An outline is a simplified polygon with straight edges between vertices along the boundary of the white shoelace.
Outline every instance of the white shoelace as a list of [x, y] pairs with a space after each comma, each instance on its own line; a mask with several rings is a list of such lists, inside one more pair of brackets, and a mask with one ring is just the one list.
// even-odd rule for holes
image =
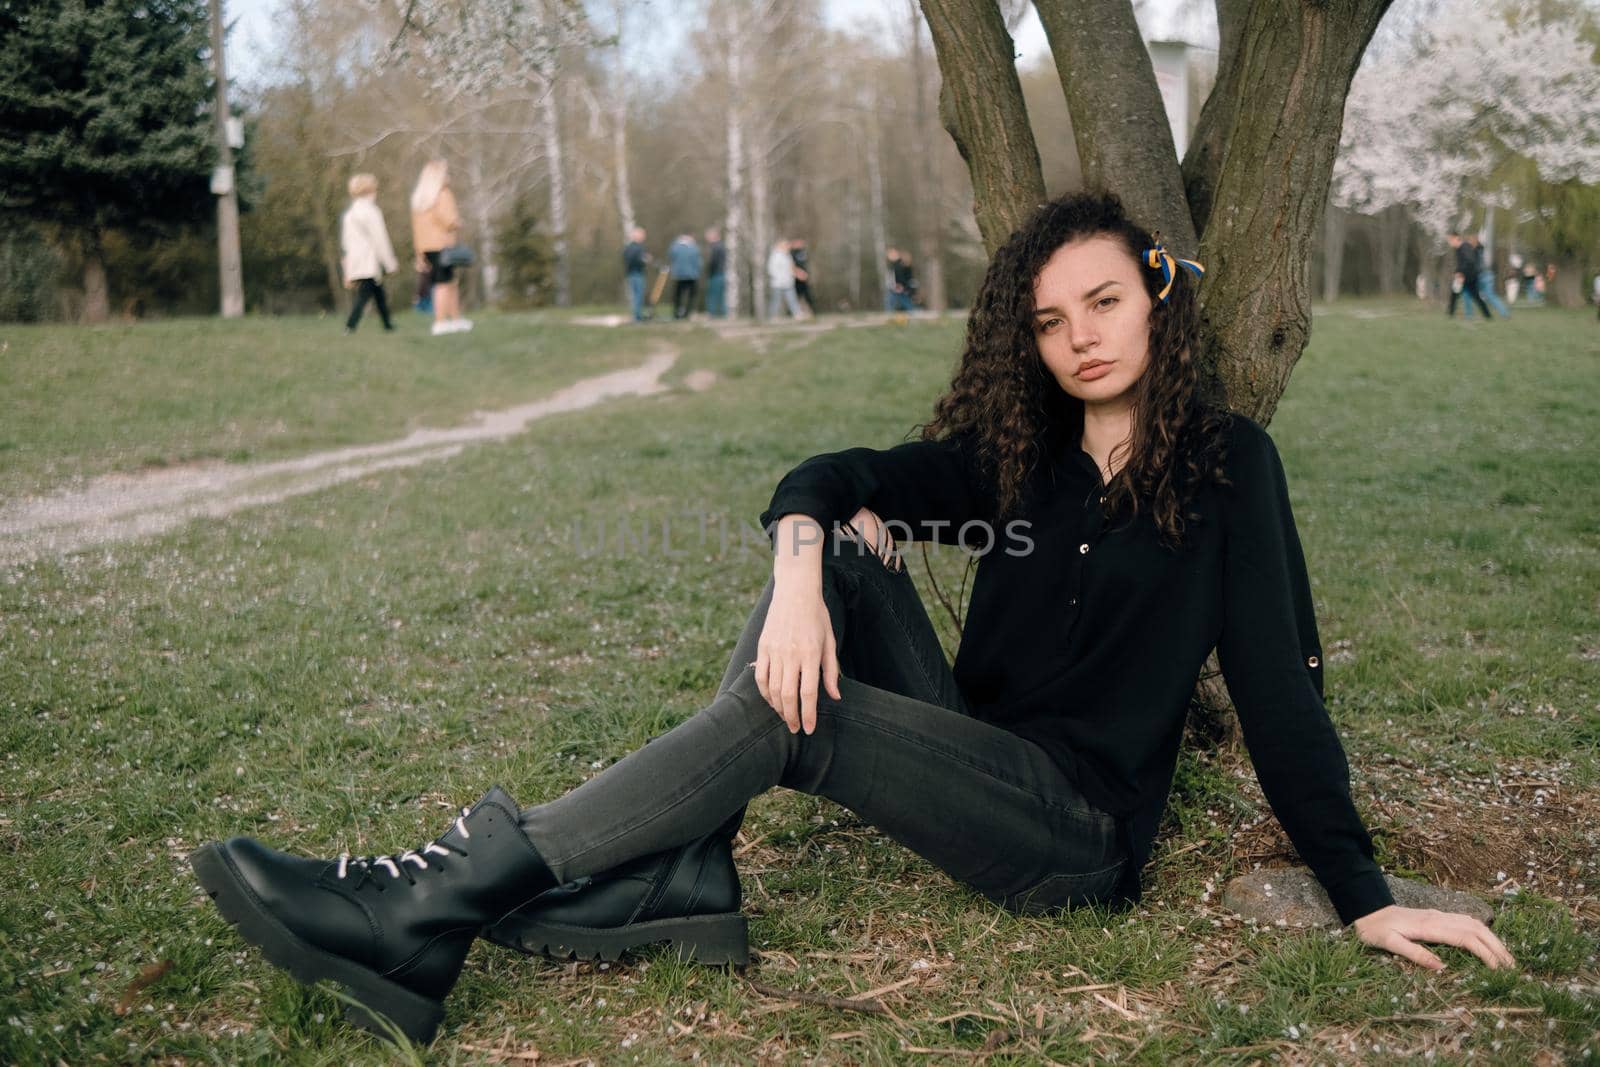
[[[455, 850], [442, 846], [436, 840], [426, 845], [420, 850], [406, 849], [403, 853], [373, 857], [353, 857], [345, 852], [338, 857], [337, 877], [344, 880], [352, 866], [365, 876], [370, 876], [373, 868], [381, 866], [390, 873], [392, 880], [402, 877], [401, 863], [410, 863], [423, 870], [429, 869], [429, 864], [423, 855], [430, 854], [449, 857]], [[453, 824], [463, 838], [470, 839], [470, 834], [464, 821], [471, 810], [464, 806]]]

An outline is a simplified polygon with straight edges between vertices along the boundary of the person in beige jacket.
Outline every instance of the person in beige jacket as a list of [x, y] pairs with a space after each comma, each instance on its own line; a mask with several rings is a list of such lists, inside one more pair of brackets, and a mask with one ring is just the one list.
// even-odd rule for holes
[[460, 225], [460, 216], [454, 196], [449, 187], [447, 162], [437, 159], [424, 165], [411, 198], [413, 235], [418, 271], [429, 271], [432, 286], [435, 320], [431, 331], [434, 335], [470, 330], [473, 322], [460, 316], [459, 288], [454, 278], [454, 267], [442, 262], [441, 251], [456, 243]]
[[348, 334], [355, 332], [369, 298], [375, 304], [385, 331], [393, 330], [382, 279], [385, 273], [397, 272], [398, 264], [382, 213], [376, 203], [378, 183], [373, 174], [361, 173], [351, 177], [348, 187], [352, 202], [341, 218], [342, 273], [345, 288], [356, 290], [352, 308], [344, 332]]

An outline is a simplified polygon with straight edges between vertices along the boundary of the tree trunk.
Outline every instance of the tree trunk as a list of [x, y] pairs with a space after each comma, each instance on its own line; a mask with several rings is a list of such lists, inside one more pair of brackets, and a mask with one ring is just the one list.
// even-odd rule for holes
[[616, 90], [611, 113], [613, 169], [616, 198], [624, 242], [636, 224], [634, 208], [631, 196], [627, 158], [627, 107], [625, 93], [620, 87]]
[[84, 271], [84, 300], [81, 316], [83, 323], [105, 323], [109, 318], [109, 295], [101, 234], [97, 228], [92, 228], [86, 233], [82, 244]]
[[618, 29], [615, 43], [616, 61], [611, 74], [612, 92], [610, 99], [610, 115], [613, 168], [617, 206], [621, 223], [623, 242], [628, 240], [636, 224], [630, 184], [627, 154], [627, 134], [628, 106], [626, 88], [628, 81], [621, 50], [623, 37], [624, 7], [620, 0], [613, 6]]
[[974, 214], [990, 255], [1046, 200], [1041, 165], [1014, 63], [1015, 47], [995, 0], [920, 0], [932, 36], [942, 77], [940, 116], [968, 167], [974, 192]]
[[917, 206], [919, 252], [926, 289], [925, 307], [941, 314], [947, 305], [939, 232], [943, 221], [938, 195], [937, 154], [933, 149], [934, 139], [933, 109], [930, 105], [922, 33], [922, 20], [915, 0], [907, 0], [912, 47], [912, 68], [915, 98], [915, 124], [919, 139], [925, 147], [919, 154], [914, 195]]
[[862, 293], [862, 232], [866, 223], [860, 186], [859, 165], [852, 174], [848, 187], [847, 251], [849, 266], [847, 278], [848, 284], [849, 304], [852, 310], [860, 310]]
[[744, 175], [745, 159], [744, 142], [743, 83], [745, 42], [739, 4], [730, 6], [730, 23], [727, 36], [727, 81], [728, 99], [726, 115], [727, 179], [726, 217], [724, 231], [726, 273], [725, 292], [728, 317], [737, 320], [742, 302], [744, 271], [742, 249], [745, 222], [744, 207]]
[[1128, 0], [1080, 0], [1070, 6], [1063, 0], [1037, 0], [1036, 6], [1052, 49], [1067, 102], [1085, 186], [1117, 193], [1132, 218], [1158, 233], [1175, 256], [1192, 256], [1197, 246], [1196, 231], [1183, 194], [1183, 182], [1171, 129], [1149, 54]]
[[549, 193], [549, 221], [554, 259], [554, 286], [557, 306], [566, 307], [571, 304], [567, 199], [557, 101], [554, 82], [546, 82], [540, 104], [539, 125], [545, 152]]
[[875, 90], [871, 115], [867, 125], [870, 140], [865, 154], [868, 171], [869, 212], [873, 238], [874, 264], [873, 276], [878, 286], [871, 300], [874, 309], [883, 305], [890, 282], [887, 265], [887, 239], [881, 153], [882, 143], [877, 94]]
[[1343, 261], [1348, 225], [1348, 215], [1336, 205], [1330, 199], [1325, 207], [1322, 250], [1322, 294], [1324, 302], [1331, 303], [1338, 299], [1340, 292]]
[[1387, 295], [1401, 290], [1409, 222], [1404, 205], [1391, 205], [1380, 213], [1377, 219], [1376, 269], [1379, 291]]
[[[1249, 8], [1230, 69], [1214, 89], [1236, 95], [1232, 105], [1223, 108], [1234, 116], [1215, 179], [1212, 207], [1202, 233], [1199, 258], [1211, 271], [1202, 290], [1201, 352], [1221, 384], [1229, 407], [1266, 424], [1270, 419], [1309, 337], [1310, 319], [1305, 272], [1313, 231], [1320, 225], [1351, 79], [1389, 0], [1305, 0]], [[1274, 100], [1274, 107], [1245, 106], [1250, 101]]]
[[766, 260], [774, 240], [770, 201], [770, 149], [765, 138], [759, 138], [759, 142], [751, 145], [749, 172], [750, 207], [752, 236], [750, 259], [752, 273], [753, 315], [762, 320], [768, 317]]

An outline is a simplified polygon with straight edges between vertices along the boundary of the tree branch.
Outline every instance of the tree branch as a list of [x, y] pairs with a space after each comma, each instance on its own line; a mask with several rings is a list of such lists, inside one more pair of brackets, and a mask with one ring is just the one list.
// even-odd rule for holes
[[1036, 0], [1036, 6], [1050, 43], [1072, 121], [1075, 143], [1087, 186], [1117, 193], [1135, 220], [1161, 233], [1169, 248], [1179, 255], [1192, 255], [1197, 245], [1170, 126], [1149, 55], [1129, 0], [1078, 0], [1069, 6], [1066, 0]]
[[995, 0], [920, 0], [931, 31], [941, 75], [940, 116], [969, 169], [974, 193], [974, 212], [990, 255], [1046, 200], [1042, 171], [1014, 62], [1014, 45]]
[[1250, 0], [1216, 0], [1219, 31], [1218, 79], [1204, 105], [1195, 131], [1182, 164], [1184, 188], [1196, 234], [1203, 234], [1210, 217], [1217, 174], [1222, 162], [1223, 150], [1234, 123], [1241, 97], [1237, 87], [1243, 73], [1237, 60]]

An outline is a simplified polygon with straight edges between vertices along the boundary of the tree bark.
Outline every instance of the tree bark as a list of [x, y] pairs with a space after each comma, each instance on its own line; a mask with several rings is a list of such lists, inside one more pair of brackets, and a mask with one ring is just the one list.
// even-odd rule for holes
[[1069, 7], [1065, 0], [1037, 0], [1036, 6], [1053, 52], [1071, 118], [1074, 138], [1086, 187], [1116, 192], [1133, 219], [1158, 232], [1174, 255], [1192, 257], [1197, 246], [1195, 228], [1185, 200], [1183, 182], [1171, 129], [1152, 63], [1128, 0], [1078, 0]]
[[974, 192], [974, 212], [987, 249], [991, 255], [1046, 199], [1039, 154], [1029, 122], [1014, 62], [1015, 47], [995, 0], [920, 0], [930, 28], [941, 73], [940, 116], [968, 167]]
[[[1221, 384], [1229, 407], [1266, 424], [1310, 335], [1310, 315], [1305, 271], [1312, 235], [1321, 221], [1350, 82], [1389, 0], [1302, 0], [1298, 3], [1256, 5], [1247, 12], [1231, 64], [1214, 91], [1234, 94], [1233, 102], [1222, 106], [1234, 116], [1216, 172], [1212, 206], [1200, 240], [1200, 259], [1210, 271], [1202, 291], [1202, 357]], [[1258, 106], [1268, 98], [1275, 106]]]
[[84, 300], [81, 316], [83, 322], [93, 324], [106, 322], [109, 318], [109, 295], [101, 235], [98, 229], [92, 228], [86, 233], [82, 244], [84, 271]]
[[1217, 79], [1205, 103], [1181, 167], [1185, 192], [1195, 233], [1202, 234], [1208, 223], [1214, 199], [1215, 188], [1229, 136], [1235, 124], [1242, 99], [1239, 86], [1244, 77], [1238, 59], [1251, 0], [1216, 0], [1219, 29], [1219, 49]]

